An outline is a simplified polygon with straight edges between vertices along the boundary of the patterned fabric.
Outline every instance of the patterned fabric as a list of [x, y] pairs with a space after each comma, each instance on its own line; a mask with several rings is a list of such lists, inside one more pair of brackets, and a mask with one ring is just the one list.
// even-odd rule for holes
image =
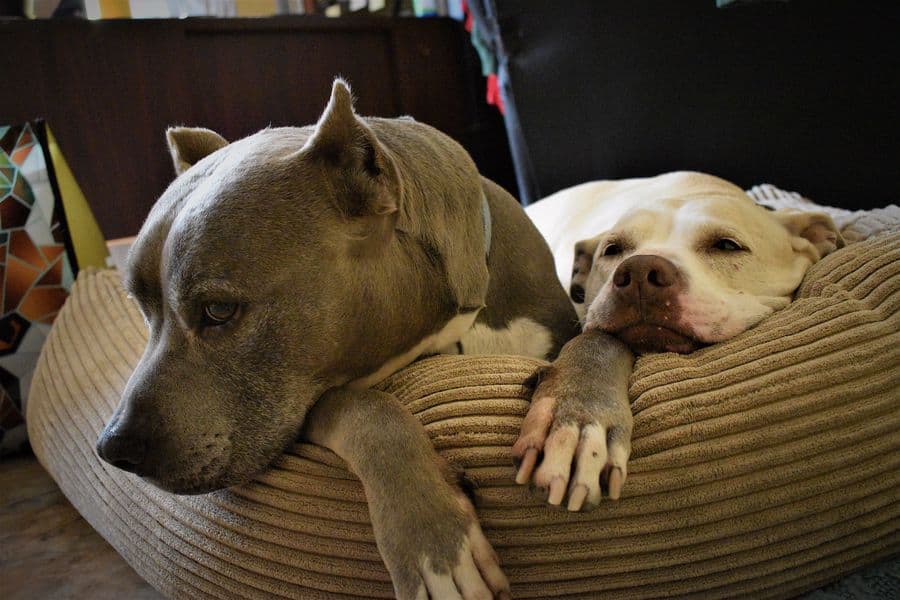
[[46, 161], [43, 122], [13, 126], [0, 126], [0, 286], [0, 425], [0, 456], [19, 450], [26, 442], [24, 415], [26, 401], [35, 364], [51, 325], [67, 297], [74, 278], [74, 260], [52, 172]]
[[893, 204], [878, 209], [854, 211], [828, 206], [819, 205], [798, 193], [786, 191], [769, 184], [760, 184], [746, 191], [757, 203], [773, 209], [791, 209], [824, 212], [833, 218], [846, 242], [854, 242], [869, 238], [877, 234], [894, 230], [900, 220], [900, 207]]

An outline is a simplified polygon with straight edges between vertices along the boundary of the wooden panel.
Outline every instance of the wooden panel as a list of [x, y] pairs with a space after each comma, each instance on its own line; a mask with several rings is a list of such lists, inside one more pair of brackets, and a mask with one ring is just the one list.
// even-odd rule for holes
[[455, 22], [444, 20], [366, 18], [339, 19], [289, 18], [231, 19], [0, 22], [0, 38], [11, 52], [0, 53], [0, 64], [8, 92], [0, 96], [0, 122], [10, 123], [41, 116], [48, 120], [108, 239], [135, 234], [149, 208], [173, 177], [163, 132], [171, 124], [203, 125], [233, 140], [270, 125], [303, 125], [315, 122], [325, 104], [333, 77], [341, 74], [353, 84], [360, 113], [383, 116], [411, 115], [446, 132], [490, 165], [480, 165], [485, 173], [507, 184], [512, 178], [508, 154], [484, 151], [503, 139], [502, 124], [466, 100], [483, 82], [471, 62], [464, 30]]

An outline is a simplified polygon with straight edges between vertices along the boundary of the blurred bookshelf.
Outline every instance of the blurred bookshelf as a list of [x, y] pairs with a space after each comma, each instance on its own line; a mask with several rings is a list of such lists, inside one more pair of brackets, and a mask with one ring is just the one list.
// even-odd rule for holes
[[13, 2], [0, 0], [0, 4], [8, 7], [3, 13], [32, 18], [79, 17], [93, 20], [102, 19], [122, 19], [210, 17], [223, 18], [258, 18], [293, 15], [320, 16], [332, 18], [363, 16], [447, 17], [464, 20], [463, 0], [26, 0]]

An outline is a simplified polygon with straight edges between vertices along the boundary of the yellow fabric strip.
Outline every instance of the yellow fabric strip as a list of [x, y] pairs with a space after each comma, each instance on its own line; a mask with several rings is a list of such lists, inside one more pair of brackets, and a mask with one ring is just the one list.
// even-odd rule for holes
[[277, 0], [236, 0], [236, 12], [238, 17], [267, 17], [278, 13]]
[[88, 203], [63, 156], [60, 147], [48, 125], [47, 132], [50, 154], [61, 196], [69, 231], [73, 244], [79, 268], [91, 266], [101, 268], [105, 267], [108, 254], [103, 235], [95, 219]]
[[122, 18], [130, 18], [131, 14], [130, 5], [128, 0], [98, 0], [101, 18], [107, 19]]

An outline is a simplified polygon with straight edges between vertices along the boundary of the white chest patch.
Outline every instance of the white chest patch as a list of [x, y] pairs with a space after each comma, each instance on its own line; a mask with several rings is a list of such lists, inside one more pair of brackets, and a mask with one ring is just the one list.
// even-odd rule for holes
[[550, 331], [545, 327], [526, 317], [520, 317], [511, 321], [505, 329], [493, 329], [481, 323], [475, 325], [462, 336], [461, 341], [464, 355], [495, 355], [500, 354], [521, 355], [539, 358], [545, 358], [553, 343]]
[[470, 313], [459, 315], [450, 320], [441, 330], [425, 338], [408, 351], [390, 359], [375, 372], [369, 375], [352, 381], [346, 385], [352, 389], [366, 389], [378, 383], [393, 373], [412, 362], [421, 355], [438, 353], [446, 351], [462, 338], [466, 332], [471, 329], [479, 311], [476, 310]]

